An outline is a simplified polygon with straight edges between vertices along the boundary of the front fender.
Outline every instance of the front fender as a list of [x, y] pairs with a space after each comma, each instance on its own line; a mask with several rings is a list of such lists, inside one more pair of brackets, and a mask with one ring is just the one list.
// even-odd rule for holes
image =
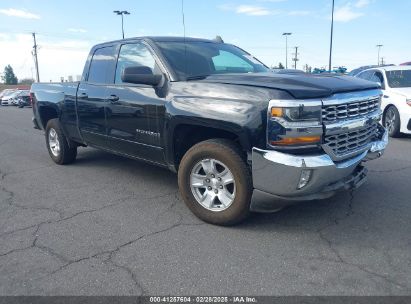
[[228, 132], [235, 135], [239, 140], [241, 146], [244, 151], [251, 151], [252, 147], [265, 145], [266, 111], [265, 107], [263, 112], [257, 105], [249, 101], [242, 101], [225, 99], [194, 97], [175, 97], [166, 105], [167, 119], [164, 131], [168, 158], [170, 161], [174, 154], [174, 145], [173, 145], [175, 130], [182, 125], [187, 125], [195, 127], [205, 127]]

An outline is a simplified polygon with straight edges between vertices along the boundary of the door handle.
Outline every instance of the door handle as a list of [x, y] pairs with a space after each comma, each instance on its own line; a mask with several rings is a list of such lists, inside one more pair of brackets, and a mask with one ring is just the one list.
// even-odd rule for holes
[[81, 99], [87, 99], [88, 98], [88, 94], [86, 93], [81, 93], [79, 97]]
[[119, 97], [115, 95], [110, 95], [108, 98], [108, 99], [110, 102], [111, 103], [115, 103], [119, 101]]

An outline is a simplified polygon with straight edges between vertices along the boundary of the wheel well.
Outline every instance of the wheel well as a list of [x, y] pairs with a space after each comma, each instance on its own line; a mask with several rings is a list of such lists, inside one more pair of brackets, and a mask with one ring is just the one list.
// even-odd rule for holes
[[382, 120], [384, 123], [385, 115], [387, 111], [390, 107], [395, 107], [396, 109], [395, 105], [392, 104], [388, 104], [384, 109], [383, 111]]
[[[200, 126], [186, 125], [180, 125], [175, 129], [174, 134], [173, 140], [174, 156], [174, 162], [177, 169], [181, 160], [187, 151], [193, 146], [198, 143], [206, 140], [211, 139], [221, 138], [230, 140], [237, 144], [240, 148], [241, 147], [238, 136], [234, 133], [219, 129], [207, 127]], [[243, 155], [246, 155], [245, 151]]]
[[54, 108], [45, 106], [47, 107], [41, 107], [40, 106], [39, 111], [41, 122], [44, 128], [46, 128], [46, 126], [49, 120], [56, 118], [58, 118], [58, 114], [56, 110]]

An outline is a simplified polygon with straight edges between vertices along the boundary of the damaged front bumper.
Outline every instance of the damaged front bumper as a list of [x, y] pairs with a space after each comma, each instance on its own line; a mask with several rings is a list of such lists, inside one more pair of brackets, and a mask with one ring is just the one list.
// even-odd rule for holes
[[337, 162], [333, 161], [328, 154], [324, 154], [304, 156], [298, 156], [270, 150], [263, 150], [254, 148], [252, 152], [252, 172], [254, 189], [250, 209], [256, 212], [272, 212], [280, 209], [297, 201], [303, 201], [329, 198], [335, 194], [338, 190], [348, 190], [357, 188], [365, 182], [367, 170], [361, 164], [366, 161], [372, 160], [382, 156], [388, 143], [388, 134], [385, 130], [376, 141], [372, 142], [367, 150], [347, 160]]

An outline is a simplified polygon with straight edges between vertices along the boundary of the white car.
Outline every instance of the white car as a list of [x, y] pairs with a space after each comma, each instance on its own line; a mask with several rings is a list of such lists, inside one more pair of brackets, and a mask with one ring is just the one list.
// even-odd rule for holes
[[3, 96], [1, 100], [1, 105], [4, 106], [12, 105], [13, 98], [19, 95], [21, 91], [22, 90], [15, 90], [13, 91], [8, 93]]
[[359, 73], [356, 77], [371, 81], [380, 83], [383, 91], [382, 105], [383, 115], [383, 124], [387, 129], [391, 137], [398, 137], [400, 133], [411, 134], [411, 66], [389, 66], [385, 67], [372, 68]]
[[17, 106], [18, 104], [17, 98], [23, 93], [27, 91], [28, 90], [22, 90], [18, 89], [2, 97], [1, 104], [2, 105], [4, 106], [11, 105]]
[[[10, 96], [14, 94], [16, 91], [16, 89], [4, 89], [0, 94], [0, 105], [8, 105], [9, 103], [8, 101]], [[3, 102], [4, 99], [4, 104]]]

